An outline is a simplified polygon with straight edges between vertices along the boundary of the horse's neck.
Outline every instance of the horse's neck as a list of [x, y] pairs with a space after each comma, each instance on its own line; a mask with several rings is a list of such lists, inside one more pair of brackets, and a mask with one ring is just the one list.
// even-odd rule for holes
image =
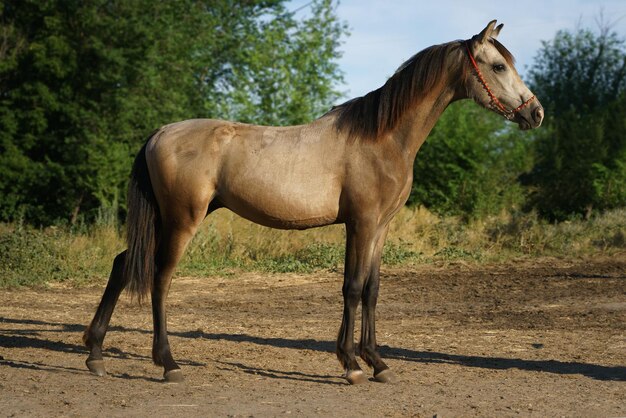
[[458, 98], [455, 95], [455, 91], [451, 86], [445, 85], [441, 85], [434, 89], [429, 94], [404, 116], [402, 122], [394, 134], [394, 138], [402, 148], [409, 163], [412, 165], [417, 153], [439, 118], [450, 103]]

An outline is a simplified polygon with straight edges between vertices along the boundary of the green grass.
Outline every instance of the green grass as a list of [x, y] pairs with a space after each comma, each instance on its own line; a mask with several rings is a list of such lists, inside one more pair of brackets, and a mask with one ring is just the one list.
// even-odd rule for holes
[[75, 285], [88, 283], [108, 276], [113, 257], [122, 250], [123, 244], [114, 228], [94, 228], [86, 233], [73, 232], [60, 228], [35, 229], [27, 226], [0, 224], [0, 288], [41, 285], [51, 282], [67, 282]]
[[[383, 255], [383, 266], [408, 266], [423, 263], [464, 261], [472, 263], [501, 262], [516, 258], [561, 257], [623, 256], [626, 249], [626, 209], [613, 210], [590, 219], [551, 224], [532, 214], [515, 213], [466, 223], [456, 218], [440, 218], [421, 208], [414, 209], [404, 208], [392, 223]], [[205, 222], [192, 241], [178, 269], [178, 274], [188, 276], [231, 275], [243, 271], [307, 273], [320, 270], [343, 271], [345, 233], [342, 226], [334, 226], [304, 231], [282, 231], [265, 228], [246, 221], [227, 211], [218, 211]], [[74, 230], [57, 227], [38, 229], [18, 224], [0, 224], [0, 287], [41, 286], [56, 282], [80, 285], [104, 281], [108, 275], [114, 256], [125, 248], [116, 226], [95, 226]]]

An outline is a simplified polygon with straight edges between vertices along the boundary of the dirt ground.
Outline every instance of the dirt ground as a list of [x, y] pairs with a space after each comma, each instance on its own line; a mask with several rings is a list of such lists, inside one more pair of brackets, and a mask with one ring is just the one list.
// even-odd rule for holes
[[151, 318], [149, 306], [139, 307], [123, 295], [115, 313], [105, 342], [107, 377], [91, 376], [84, 365], [87, 354], [81, 343], [82, 331], [91, 319], [104, 286], [76, 289], [57, 286], [44, 290], [3, 291], [0, 295], [0, 416], [415, 416], [422, 417], [557, 416], [611, 417], [626, 416], [626, 257], [600, 260], [547, 260], [486, 266], [453, 264], [402, 269], [383, 269], [377, 326], [380, 351], [401, 382], [392, 385], [370, 382], [352, 387], [343, 379], [333, 351], [341, 316], [341, 273], [327, 272], [308, 275], [245, 274], [219, 278], [175, 278], [168, 302], [170, 344], [186, 376], [185, 384], [163, 384], [162, 370], [151, 364]]

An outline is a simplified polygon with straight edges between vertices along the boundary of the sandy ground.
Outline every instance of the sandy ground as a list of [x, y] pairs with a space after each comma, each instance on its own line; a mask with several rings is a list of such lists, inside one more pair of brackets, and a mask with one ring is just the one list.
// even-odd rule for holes
[[162, 370], [151, 364], [151, 319], [149, 306], [139, 307], [124, 296], [117, 307], [105, 344], [108, 375], [100, 378], [90, 374], [84, 365], [87, 354], [81, 343], [82, 332], [92, 317], [104, 286], [76, 289], [60, 286], [36, 290], [3, 291], [0, 295], [0, 416], [375, 416], [462, 417], [551, 416], [611, 417], [626, 416], [626, 259], [620, 259], [524, 262], [487, 266], [457, 264], [400, 269], [383, 269], [377, 326], [381, 352], [401, 381], [393, 386], [372, 382], [356, 386], [347, 385], [334, 354], [334, 342], [341, 320], [341, 274], [328, 272], [306, 275], [245, 274], [219, 278], [175, 278], [168, 302], [170, 343], [187, 379], [180, 385], [162, 383]]

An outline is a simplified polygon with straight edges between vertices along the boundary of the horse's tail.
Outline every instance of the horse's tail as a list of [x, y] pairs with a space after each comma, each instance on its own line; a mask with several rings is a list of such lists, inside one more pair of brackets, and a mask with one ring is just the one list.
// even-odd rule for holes
[[146, 145], [144, 145], [136, 157], [133, 166], [129, 183], [127, 202], [128, 213], [126, 222], [127, 240], [127, 250], [125, 259], [123, 276], [128, 290], [132, 296], [136, 296], [140, 303], [152, 290], [155, 272], [155, 260], [158, 242], [159, 226], [159, 211], [149, 175], [145, 153]]

